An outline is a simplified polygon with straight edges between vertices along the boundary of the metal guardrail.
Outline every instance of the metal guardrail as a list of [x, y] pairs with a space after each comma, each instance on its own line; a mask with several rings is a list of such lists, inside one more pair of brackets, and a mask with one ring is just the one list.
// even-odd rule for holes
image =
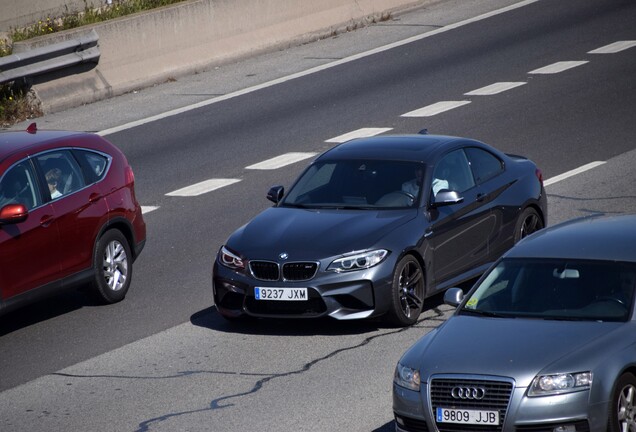
[[85, 36], [37, 48], [21, 53], [16, 53], [0, 58], [0, 84], [18, 79], [39, 75], [82, 63], [93, 62], [97, 63], [100, 56], [98, 44], [98, 33], [93, 29]]

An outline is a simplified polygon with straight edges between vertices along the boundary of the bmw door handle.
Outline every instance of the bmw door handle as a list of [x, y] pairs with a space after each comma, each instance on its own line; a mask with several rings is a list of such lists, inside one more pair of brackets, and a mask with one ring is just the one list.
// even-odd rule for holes
[[486, 196], [486, 194], [482, 193], [478, 193], [476, 199], [479, 202], [481, 202], [485, 200]]

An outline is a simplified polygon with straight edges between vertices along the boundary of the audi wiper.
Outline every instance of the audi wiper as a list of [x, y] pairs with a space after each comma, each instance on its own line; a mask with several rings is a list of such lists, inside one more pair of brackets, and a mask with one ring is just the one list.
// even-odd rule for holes
[[468, 313], [466, 314], [481, 316], [499, 318], [516, 318], [515, 316], [508, 314], [504, 314], [496, 312], [482, 310], [472, 309], [463, 308], [460, 312], [463, 313]]

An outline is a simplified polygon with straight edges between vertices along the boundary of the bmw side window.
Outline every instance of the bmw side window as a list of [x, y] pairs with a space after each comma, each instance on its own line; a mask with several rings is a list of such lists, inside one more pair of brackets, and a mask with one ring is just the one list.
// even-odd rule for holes
[[470, 162], [471, 168], [475, 177], [476, 181], [480, 184], [496, 176], [504, 171], [503, 163], [501, 160], [491, 153], [478, 148], [466, 148], [467, 156]]
[[49, 193], [52, 200], [79, 190], [85, 186], [85, 181], [78, 163], [69, 150], [61, 150], [43, 153], [35, 157], [45, 177], [46, 182], [49, 188]]
[[434, 196], [442, 189], [452, 190], [461, 193], [473, 187], [475, 184], [469, 164], [464, 151], [460, 149], [451, 152], [444, 156], [436, 166], [434, 170], [432, 186]]
[[27, 160], [19, 163], [10, 168], [0, 180], [0, 207], [10, 204], [23, 204], [30, 210], [42, 204], [35, 174], [31, 164]]

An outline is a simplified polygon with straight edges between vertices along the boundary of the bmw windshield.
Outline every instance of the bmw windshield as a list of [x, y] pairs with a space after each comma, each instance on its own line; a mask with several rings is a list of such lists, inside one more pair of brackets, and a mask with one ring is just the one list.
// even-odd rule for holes
[[466, 300], [459, 313], [481, 315], [493, 317], [534, 318], [559, 320], [628, 321], [632, 308], [636, 277], [636, 266], [632, 263], [622, 263], [599, 261], [592, 261], [541, 259], [508, 259], [500, 262], [481, 282]]
[[311, 165], [302, 175], [291, 189], [283, 201], [282, 206], [313, 208], [358, 208], [362, 209], [373, 208], [407, 208], [417, 206], [422, 185], [424, 169], [422, 164], [414, 162], [375, 160], [329, 160]]

